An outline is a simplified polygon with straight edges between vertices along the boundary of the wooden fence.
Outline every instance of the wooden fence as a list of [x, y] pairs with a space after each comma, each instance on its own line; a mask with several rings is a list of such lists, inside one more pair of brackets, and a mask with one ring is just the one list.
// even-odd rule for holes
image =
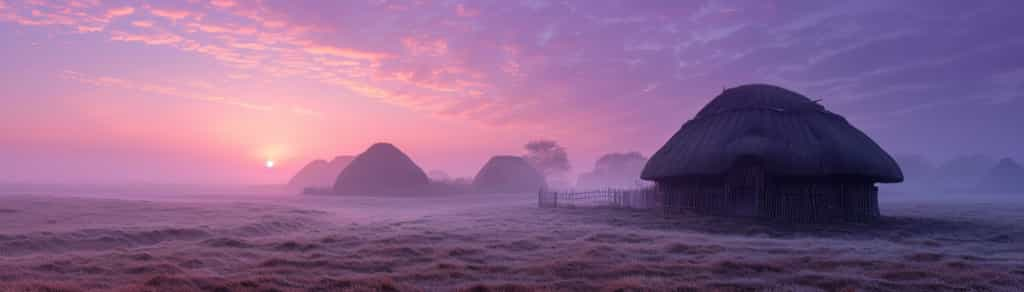
[[652, 187], [651, 188], [635, 189], [612, 189], [581, 191], [558, 191], [542, 190], [538, 192], [538, 206], [542, 208], [575, 207], [605, 207], [639, 209], [653, 209], [660, 208], [663, 201], [662, 194]]

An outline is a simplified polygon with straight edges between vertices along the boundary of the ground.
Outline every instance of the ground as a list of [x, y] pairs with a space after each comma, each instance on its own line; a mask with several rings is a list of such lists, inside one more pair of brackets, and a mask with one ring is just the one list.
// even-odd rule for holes
[[245, 194], [84, 194], [16, 191], [0, 194], [0, 291], [225, 291], [504, 290], [605, 290], [832, 291], [1019, 291], [1024, 285], [1024, 196], [935, 196], [883, 195], [882, 208], [886, 218], [874, 225], [783, 225], [682, 214], [667, 216], [656, 212], [589, 208], [565, 209], [537, 209], [535, 195], [468, 195], [426, 198], [393, 198], [306, 196], [262, 191]]

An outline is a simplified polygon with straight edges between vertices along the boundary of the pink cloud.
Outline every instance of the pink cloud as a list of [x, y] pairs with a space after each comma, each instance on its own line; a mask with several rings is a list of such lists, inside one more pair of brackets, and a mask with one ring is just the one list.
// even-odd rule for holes
[[163, 45], [174, 44], [182, 42], [184, 38], [178, 35], [169, 33], [143, 34], [137, 34], [119, 31], [114, 31], [111, 36], [111, 40], [131, 42], [141, 42], [150, 45]]
[[[280, 13], [260, 2], [239, 2], [229, 10], [213, 11], [209, 17], [189, 19], [195, 13], [191, 6], [170, 9], [148, 7], [151, 14], [173, 21], [158, 32], [144, 33], [123, 30], [110, 32], [108, 37], [113, 40], [167, 46], [208, 56], [244, 75], [232, 74], [229, 79], [241, 76], [297, 77], [341, 87], [360, 95], [419, 111], [455, 117], [504, 122], [517, 113], [536, 110], [538, 100], [552, 100], [566, 94], [576, 94], [567, 85], [530, 81], [530, 75], [550, 61], [528, 50], [529, 46], [484, 35], [479, 39], [459, 39], [464, 35], [473, 34], [465, 23], [452, 26], [449, 20], [423, 24], [401, 17], [394, 23], [396, 31], [377, 33], [370, 28], [358, 29], [343, 24], [307, 22], [303, 18]], [[335, 3], [351, 10], [385, 8], [353, 3]], [[462, 16], [475, 16], [480, 12], [460, 4], [457, 8]], [[153, 26], [152, 21], [140, 20], [131, 24], [137, 27]], [[395, 11], [391, 13], [410, 13], [416, 9]], [[516, 83], [516, 88], [504, 85]], [[458, 21], [477, 21], [473, 18]]]
[[135, 21], [131, 22], [132, 25], [137, 27], [148, 28], [152, 27], [155, 24], [151, 21], [145, 20], [138, 20], [140, 21]]
[[196, 29], [203, 32], [212, 33], [224, 33], [232, 31], [230, 28], [213, 24], [189, 23], [188, 26]]
[[430, 69], [399, 71], [392, 73], [391, 78], [419, 88], [439, 93], [458, 93], [461, 95], [478, 95], [481, 88], [487, 87], [487, 85], [478, 81], [471, 81], [472, 75], [466, 73], [465, 69], [454, 66], [445, 66]]
[[415, 55], [444, 55], [448, 53], [448, 44], [446, 40], [442, 39], [433, 39], [410, 37], [405, 37], [400, 40], [406, 50]]
[[145, 82], [135, 81], [121, 78], [106, 76], [91, 76], [78, 72], [69, 70], [65, 70], [59, 73], [60, 77], [95, 86], [106, 87], [112, 87], [175, 98], [207, 102], [217, 104], [235, 107], [248, 110], [261, 111], [272, 111], [277, 110], [273, 105], [263, 104], [249, 102], [239, 99], [186, 90], [171, 86]]
[[69, 5], [73, 7], [82, 8], [92, 7], [100, 5], [100, 0], [73, 0], [69, 2]]
[[160, 8], [156, 8], [150, 7], [150, 14], [168, 19], [168, 20], [175, 21], [188, 17], [193, 14], [190, 11]]
[[373, 61], [378, 61], [391, 55], [379, 52], [373, 52], [326, 45], [315, 45], [311, 44], [304, 48], [305, 51], [313, 54], [322, 55], [328, 55], [354, 59]]
[[258, 43], [250, 43], [236, 42], [232, 42], [230, 45], [235, 48], [247, 49], [252, 50], [264, 50], [267, 48], [265, 45]]
[[[39, 26], [60, 25], [67, 26], [78, 32], [101, 32], [113, 18], [129, 15], [134, 12], [134, 8], [125, 6], [108, 9], [101, 13], [93, 15], [94, 11], [89, 9], [98, 4], [91, 2], [49, 2], [34, 1], [23, 3], [21, 9], [4, 9], [5, 13], [0, 14], [0, 19], [28, 26]], [[30, 11], [26, 14], [18, 12]]]
[[189, 27], [206, 33], [219, 34], [251, 35], [257, 33], [257, 29], [249, 27], [240, 26], [234, 25], [221, 25], [210, 23], [191, 22], [186, 25]]
[[299, 115], [314, 117], [314, 118], [321, 119], [325, 116], [324, 115], [323, 113], [306, 107], [298, 106], [293, 106], [291, 110], [292, 113]]
[[46, 12], [38, 9], [32, 9], [28, 16], [18, 14], [13, 12], [11, 13], [4, 14], [5, 20], [17, 23], [21, 25], [32, 26], [63, 25], [72, 26], [77, 26], [78, 22], [73, 18], [63, 14]]
[[473, 17], [479, 15], [479, 10], [467, 7], [464, 3], [460, 3], [456, 5], [455, 11], [458, 16], [465, 17]]
[[251, 77], [251, 75], [243, 73], [235, 73], [231, 74], [228, 74], [227, 77], [231, 79], [243, 80], [252, 78]]
[[81, 25], [77, 25], [75, 29], [79, 32], [98, 32], [103, 30], [104, 28], [103, 26], [99, 26]]
[[235, 1], [231, 0], [211, 0], [210, 3], [214, 6], [224, 8], [236, 6], [237, 4]]
[[282, 21], [272, 20], [265, 20], [261, 22], [263, 26], [270, 28], [280, 28], [286, 26], [286, 23]]
[[[169, 9], [148, 7], [151, 14], [176, 21], [160, 32], [143, 33], [121, 30], [109, 32], [109, 38], [116, 41], [137, 42], [152, 45], [163, 45], [207, 55], [239, 70], [250, 70], [248, 74], [231, 74], [230, 79], [247, 78], [260, 73], [278, 77], [298, 76], [339, 86], [360, 94], [386, 102], [428, 112], [438, 112], [466, 108], [465, 104], [479, 104], [479, 101], [470, 103], [459, 100], [485, 95], [490, 88], [478, 71], [461, 66], [423, 67], [417, 56], [444, 58], [450, 51], [449, 41], [444, 38], [423, 36], [394, 38], [390, 40], [394, 47], [405, 48], [404, 54], [391, 53], [379, 46], [359, 46], [373, 49], [358, 49], [328, 41], [313, 41], [325, 28], [299, 23], [293, 23], [272, 14], [236, 14], [251, 20], [257, 27], [238, 25], [239, 19], [223, 18], [205, 18], [201, 24], [198, 20], [187, 22], [176, 22], [195, 14], [188, 9]], [[215, 38], [196, 38], [182, 33], [188, 32], [197, 31], [215, 35]], [[148, 20], [137, 20], [130, 24], [137, 27], [152, 27], [154, 23]], [[267, 22], [279, 22], [283, 30], [275, 30], [267, 27]], [[110, 15], [126, 14], [127, 10], [111, 10]], [[245, 6], [236, 6], [236, 11], [247, 11]], [[71, 20], [57, 23], [75, 23], [75, 18]], [[383, 62], [387, 62], [386, 67], [381, 67]]]
[[106, 12], [106, 18], [109, 19], [117, 17], [130, 15], [134, 13], [135, 9], [133, 7], [125, 6], [126, 7], [121, 7], [110, 9]]

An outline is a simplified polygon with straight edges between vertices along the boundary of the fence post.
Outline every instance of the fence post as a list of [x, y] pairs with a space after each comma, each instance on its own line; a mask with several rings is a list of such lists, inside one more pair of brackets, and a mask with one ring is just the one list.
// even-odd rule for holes
[[544, 208], [543, 195], [543, 190], [541, 189], [539, 189], [537, 193], [538, 205], [539, 208]]

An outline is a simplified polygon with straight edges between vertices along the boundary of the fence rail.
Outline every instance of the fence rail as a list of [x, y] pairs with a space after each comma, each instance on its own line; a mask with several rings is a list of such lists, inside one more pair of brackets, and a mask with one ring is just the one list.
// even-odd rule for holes
[[578, 191], [558, 191], [542, 190], [538, 192], [538, 206], [542, 208], [575, 207], [606, 207], [640, 209], [653, 209], [660, 208], [663, 201], [662, 194], [652, 187], [651, 188], [635, 189], [613, 189]]

